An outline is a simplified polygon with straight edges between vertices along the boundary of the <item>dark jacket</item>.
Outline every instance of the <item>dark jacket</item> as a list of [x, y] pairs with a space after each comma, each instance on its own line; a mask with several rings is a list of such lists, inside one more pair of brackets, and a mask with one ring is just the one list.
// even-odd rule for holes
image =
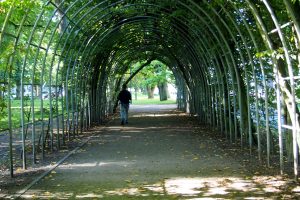
[[118, 96], [118, 99], [121, 103], [126, 104], [130, 104], [128, 103], [132, 100], [131, 97], [131, 93], [127, 90], [124, 90], [120, 91], [120, 92]]

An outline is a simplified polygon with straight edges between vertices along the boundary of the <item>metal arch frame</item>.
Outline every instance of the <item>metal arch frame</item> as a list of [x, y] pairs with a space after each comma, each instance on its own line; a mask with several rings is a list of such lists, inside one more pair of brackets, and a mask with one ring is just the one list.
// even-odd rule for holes
[[[27, 46], [27, 48], [23, 62], [21, 72], [21, 117], [22, 137], [22, 144], [23, 164], [23, 169], [26, 169], [26, 154], [25, 145], [26, 147], [25, 140], [25, 131], [24, 112], [24, 86], [23, 82], [25, 70], [26, 63], [28, 58], [29, 51], [29, 47], [33, 38], [33, 36], [37, 27], [37, 25], [42, 16], [44, 12], [44, 9], [40, 14], [35, 22], [35, 24], [32, 32], [31, 32]], [[40, 50], [38, 50], [35, 55], [35, 61], [33, 69], [33, 72], [35, 72], [35, 68], [37, 59], [39, 55]], [[33, 141], [33, 163], [35, 163], [35, 141]], [[35, 129], [33, 129], [32, 135], [32, 141], [35, 137]], [[46, 32], [45, 28], [42, 34], [42, 37], [43, 38]], [[40, 47], [42, 42], [42, 38], [41, 40], [39, 42], [38, 47]], [[41, 111], [42, 119], [42, 124], [43, 122], [43, 111]], [[34, 105], [34, 101], [33, 100], [31, 105], [35, 106]], [[43, 108], [42, 105], [43, 101], [41, 101], [41, 108]], [[47, 26], [51, 25], [48, 21]], [[35, 77], [33, 73], [31, 77]], [[33, 122], [34, 124], [34, 118], [32, 118], [33, 120], [32, 124]], [[42, 73], [43, 75], [43, 69], [42, 71], [41, 75]], [[33, 92], [30, 94], [33, 95]], [[32, 109], [33, 109], [34, 112], [34, 106]], [[47, 4], [48, 2], [44, 3]], [[48, 51], [48, 49], [45, 50]], [[30, 97], [33, 98], [33, 96]]]
[[[49, 20], [46, 27], [45, 27], [41, 38], [38, 46], [40, 47], [43, 39], [45, 37], [47, 29], [50, 25], [50, 23], [53, 17], [57, 11], [57, 8], [53, 13], [51, 18]], [[49, 42], [47, 48], [45, 49], [46, 51], [43, 64], [41, 76], [41, 84], [42, 86], [43, 81], [43, 77], [44, 73], [43, 73], [45, 66], [45, 60], [47, 56], [50, 46], [51, 43]], [[41, 12], [37, 20], [36, 20], [34, 28], [32, 32], [28, 43], [28, 47], [29, 47], [32, 39], [36, 29], [36, 26], [41, 18], [43, 12]], [[41, 97], [41, 108], [42, 134], [43, 136], [44, 129], [43, 131], [44, 126], [43, 119], [44, 121], [43, 112], [43, 101]], [[24, 106], [22, 106], [21, 119], [22, 117], [22, 130], [23, 134], [21, 135], [24, 135], [24, 112], [23, 108]], [[27, 56], [29, 51], [28, 50], [30, 48], [27, 48], [27, 53], [26, 51], [25, 58], [23, 64], [22, 70], [22, 74], [24, 74]], [[35, 58], [34, 69], [35, 69], [37, 57], [38, 57], [40, 49], [39, 49], [36, 54]], [[25, 159], [25, 153], [25, 140], [23, 140], [23, 155]], [[21, 93], [23, 94], [23, 85], [21, 81]], [[51, 109], [50, 110], [50, 118], [53, 119], [52, 114], [52, 109]], [[51, 39], [50, 41], [51, 41], [54, 36], [55, 29], [52, 33]], [[51, 139], [51, 148], [53, 151], [53, 140]], [[34, 124], [34, 110], [33, 111], [32, 123]], [[23, 162], [23, 168], [26, 168], [26, 162], [27, 161]], [[23, 105], [23, 96], [22, 94], [21, 97], [21, 104]], [[33, 141], [33, 154], [35, 154], [34, 147], [35, 145]], [[60, 19], [55, 26], [57, 27], [61, 21]], [[32, 103], [32, 109], [34, 109], [34, 102], [33, 100]], [[52, 127], [51, 128], [51, 138], [53, 136]], [[51, 94], [50, 97], [50, 108], [51, 108], [51, 99]], [[33, 139], [35, 134], [35, 133], [33, 128]], [[44, 151], [44, 145], [42, 145], [42, 151]], [[35, 162], [35, 156], [33, 156], [33, 162]], [[49, 1], [44, 4], [44, 5], [48, 5]], [[33, 99], [33, 89], [32, 92], [32, 96], [31, 96]], [[52, 61], [51, 67], [52, 69], [53, 59]], [[41, 87], [41, 88], [41, 95], [43, 91]], [[34, 73], [32, 73], [33, 78], [34, 77]], [[50, 89], [51, 91], [51, 87], [50, 85]]]
[[[58, 26], [61, 21], [62, 20], [58, 21], [56, 26]], [[56, 46], [55, 51], [57, 50], [58, 46], [57, 44], [57, 48]], [[57, 8], [55, 12], [58, 10]], [[61, 36], [60, 40], [62, 38]], [[51, 109], [50, 113], [52, 111]], [[76, 2], [73, 4], [74, 5]], [[53, 64], [53, 59], [52, 62]], [[75, 25], [77, 25], [76, 23]], [[67, 100], [66, 102], [68, 102]], [[78, 12], [79, 14], [79, 11]], [[69, 24], [68, 25], [69, 27]], [[50, 96], [50, 98], [51, 98], [51, 97]], [[67, 108], [68, 108], [68, 107], [67, 106]], [[68, 113], [69, 113], [69, 112], [68, 111]]]
[[[221, 35], [222, 41], [219, 41], [219, 39], [217, 35], [216, 36], [213, 30], [211, 30], [211, 32], [220, 45], [220, 47], [222, 50], [225, 57], [226, 65], [223, 66], [228, 66], [228, 69], [231, 75], [232, 79], [233, 80], [236, 74], [233, 73], [230, 63], [233, 62], [234, 61], [233, 56], [230, 51], [230, 48], [225, 43], [225, 45], [227, 49], [224, 49], [224, 47], [222, 44], [222, 42], [226, 43], [225, 37]], [[233, 95], [233, 103], [234, 117], [235, 137], [235, 141], [237, 138], [237, 126], [236, 119], [237, 119], [235, 99], [235, 95]], [[202, 23], [206, 24], [207, 27], [210, 28], [210, 24], [209, 24], [197, 13], [195, 13]], [[234, 82], [232, 81], [232, 91], [235, 92]], [[218, 35], [223, 33], [219, 30], [218, 31], [218, 27], [215, 27], [217, 31]], [[207, 13], [203, 13], [211, 20], [209, 21], [212, 22], [212, 19], [208, 16], [207, 15]], [[202, 10], [201, 12], [206, 12]], [[228, 104], [231, 105], [231, 103]], [[230, 61], [231, 59], [231, 62]]]
[[269, 148], [268, 147], [268, 149], [269, 149]]
[[[280, 29], [279, 24], [271, 8], [269, 7], [268, 6], [268, 2], [265, 0], [264, 1], [264, 3], [268, 9], [268, 11], [269, 11], [273, 21], [278, 30], [281, 42], [285, 48], [284, 47], [285, 53], [285, 55], [287, 59], [288, 63], [287, 63], [289, 68], [290, 76], [290, 80], [291, 84], [294, 79], [293, 78], [293, 72], [291, 72], [291, 63], [288, 59], [289, 59], [289, 56], [287, 50], [288, 49], [286, 45], [284, 45], [285, 43], [285, 41], [283, 37], [283, 34]], [[223, 65], [223, 67], [227, 67], [226, 66], [230, 69], [230, 64], [234, 59], [232, 60], [233, 56], [232, 58], [232, 52], [229, 51], [228, 53], [231, 54], [231, 55], [227, 55], [226, 48], [225, 48], [220, 51], [224, 51], [225, 60], [222, 59], [222, 57], [221, 57], [221, 61]], [[80, 61], [79, 64], [81, 67], [75, 68], [76, 64], [72, 66], [74, 71], [73, 71], [74, 73], [76, 68], [77, 72], [77, 75], [78, 77], [83, 68], [82, 67], [86, 66], [90, 66], [92, 65], [88, 65], [88, 62], [86, 63], [87, 65], [86, 65]], [[209, 95], [214, 93], [217, 94], [216, 89], [217, 88], [208, 87], [208, 85], [207, 84], [208, 89], [209, 89], [205, 95], [209, 96]], [[205, 60], [206, 59], [200, 58], [199, 61], [204, 61], [204, 66], [206, 66], [204, 70], [208, 69], [209, 65], [209, 61], [211, 62], [209, 58], [208, 57], [206, 63]], [[197, 63], [198, 58], [190, 63], [194, 66], [199, 66], [199, 69], [195, 68], [193, 68], [191, 69], [195, 72], [202, 68], [198, 65], [196, 65]], [[50, 46], [51, 43], [49, 41], [46, 51], [44, 59], [46, 59], [47, 56], [48, 58], [48, 53]], [[293, 91], [296, 88], [292, 87], [292, 91], [293, 96], [292, 97], [294, 98], [293, 103], [294, 101], [293, 107], [295, 110], [295, 94]], [[297, 128], [293, 127], [294, 139], [297, 135]], [[0, 42], [2, 40], [3, 36], [5, 30], [5, 26], [1, 27], [4, 31], [2, 31]], [[68, 68], [71, 67], [72, 61], [74, 61], [71, 57], [69, 60]], [[204, 54], [199, 53], [200, 50], [198, 49], [195, 54], [196, 56], [199, 55], [200, 57]], [[87, 45], [85, 46], [80, 46], [80, 49], [89, 49], [87, 48], [91, 47]], [[225, 43], [226, 45], [226, 41], [219, 41], [221, 48]], [[78, 52], [77, 50], [77, 56], [73, 56], [76, 57], [76, 58], [82, 55], [80, 50]], [[213, 97], [212, 102], [216, 102], [216, 105], [219, 105], [216, 98]], [[296, 152], [294, 148], [294, 155], [296, 156], [295, 159], [297, 159], [297, 148], [296, 150]], [[191, 60], [191, 58], [196, 57], [191, 54], [188, 54], [192, 57], [187, 60]], [[222, 36], [221, 31], [220, 32], [217, 30], [218, 35]], [[229, 104], [228, 103], [229, 107], [231, 103], [230, 101], [230, 97], [228, 97], [229, 101], [228, 100]], [[73, 73], [71, 81], [74, 82], [73, 78], [75, 78]], [[35, 122], [35, 118], [33, 115], [32, 120], [32, 122]], [[265, 102], [265, 109], [268, 109], [268, 106]], [[256, 107], [256, 117], [258, 120], [257, 113], [257, 104]], [[217, 78], [218, 80], [218, 75], [216, 75], [211, 78]], [[42, 49], [39, 44], [38, 52], [39, 51]], [[252, 41], [254, 44], [255, 47], [256, 42], [252, 39]], [[234, 85], [232, 85], [233, 92], [235, 89]], [[250, 5], [248, 1], [248, 4], [245, 4], [245, 6], [249, 6]], [[216, 29], [219, 27], [215, 24], [214, 24]], [[296, 166], [294, 162], [294, 167], [296, 170], [297, 164]], [[52, 60], [54, 63], [55, 56], [53, 56], [53, 60]], [[206, 11], [209, 16], [211, 13], [208, 14], [210, 11]], [[251, 38], [251, 31], [249, 31], [249, 34]], [[250, 109], [248, 109], [248, 113], [252, 112], [250, 110]], [[23, 118], [24, 116], [24, 110], [22, 112]], [[29, 47], [31, 45], [29, 41], [28, 43]], [[219, 57], [217, 55], [213, 55], [217, 58]], [[23, 122], [22, 123], [24, 126], [24, 119], [22, 120]], [[237, 30], [239, 33], [239, 29], [237, 26]], [[243, 58], [243, 54], [239, 57]], [[36, 55], [35, 59], [39, 58]], [[51, 69], [49, 73], [51, 74], [52, 69]], [[188, 1], [194, 3], [192, 2], [194, 1], [190, 0]], [[7, 20], [9, 18], [8, 14], [7, 16]], [[265, 81], [264, 77], [263, 79], [263, 83]], [[49, 118], [53, 118], [53, 117], [50, 113], [51, 117]], [[45, 28], [44, 31], [49, 29]], [[77, 87], [78, 91], [82, 91], [83, 90], [79, 90]], [[196, 47], [199, 48], [201, 48], [201, 46]], [[36, 73], [31, 74], [34, 76], [35, 74]], [[248, 104], [250, 103], [248, 98]], [[24, 105], [23, 107], [22, 105], [22, 109], [24, 109]], [[295, 143], [296, 141], [296, 139], [295, 138], [294, 141]], [[44, 65], [45, 65], [45, 60], [43, 64]], [[217, 66], [216, 70], [219, 69]], [[26, 70], [23, 70], [23, 74], [25, 71]], [[213, 124], [215, 121], [216, 120], [213, 120]], [[76, 63], [77, 59], [75, 59], [75, 61]], [[255, 76], [256, 72], [255, 74], [254, 72], [254, 78]], [[231, 88], [227, 87], [229, 91], [229, 89]], [[257, 93], [257, 88], [256, 90], [256, 95]], [[207, 105], [211, 104], [209, 103], [209, 101]], [[269, 120], [266, 120], [266, 124], [267, 122]], [[51, 68], [52, 68], [52, 64], [51, 63]], [[75, 82], [76, 85], [78, 82]], [[33, 91], [32, 94], [31, 96], [33, 96]], [[278, 102], [279, 104], [280, 107], [280, 102]], [[259, 125], [256, 126], [259, 128]], [[295, 144], [294, 146], [296, 147], [296, 143]], [[262, 64], [260, 61], [260, 65]], [[79, 82], [81, 83], [83, 82], [81, 81]], [[22, 92], [23, 94], [23, 90], [22, 88]], [[221, 92], [220, 90], [219, 88], [219, 92]], [[193, 91], [191, 92], [195, 92], [197, 91]], [[248, 119], [249, 121], [249, 117], [248, 115]], [[281, 127], [282, 126], [280, 126], [279, 131]], [[12, 9], [11, 7], [10, 12]], [[260, 25], [259, 23], [256, 24]], [[42, 40], [41, 38], [40, 43]], [[78, 1], [75, 2], [79, 2], [79, 0]], [[287, 2], [287, 0], [284, 1]], [[209, 17], [208, 17], [209, 19], [211, 18]], [[209, 26], [209, 24], [206, 25]], [[97, 39], [99, 39], [98, 36]], [[85, 50], [83, 50], [84, 53]], [[210, 55], [210, 53], [207, 54]], [[45, 66], [43, 66], [44, 69]], [[234, 74], [232, 73], [231, 73], [232, 75]], [[191, 79], [193, 77], [192, 75]], [[258, 86], [256, 85], [255, 85], [256, 87]], [[74, 108], [74, 107], [75, 106], [71, 107]], [[77, 108], [74, 109], [77, 110]], [[256, 123], [259, 124], [259, 123], [260, 122]], [[251, 141], [248, 142], [251, 143]], [[255, 11], [254, 14], [255, 16]], [[73, 44], [76, 42], [72, 43]], [[67, 51], [70, 52], [72, 51]], [[203, 75], [205, 74], [204, 72]], [[234, 84], [233, 82], [231, 83]], [[76, 90], [75, 93], [76, 95]], [[23, 98], [22, 101], [23, 103]], [[43, 107], [42, 105], [41, 108]], [[213, 114], [214, 116], [214, 111]], [[295, 118], [294, 121], [295, 123]], [[33, 131], [34, 133], [34, 128]], [[249, 108], [249, 104], [248, 107]]]
[[[68, 105], [67, 107], [68, 118], [67, 121], [67, 126], [70, 127], [69, 122], [69, 117], [70, 119], [69, 114], [70, 112], [68, 111], [69, 107]], [[71, 36], [73, 35], [69, 34], [66, 41], [65, 42], [63, 49], [64, 49], [68, 41], [70, 36]], [[68, 55], [71, 49], [72, 45], [70, 45], [67, 51], [67, 53]], [[69, 58], [69, 63], [68, 67], [69, 65], [68, 70], [71, 65], [69, 64], [73, 61], [70, 59]], [[67, 105], [69, 101], [68, 100], [68, 93], [66, 96], [66, 99]], [[81, 17], [79, 21], [81, 21], [85, 16], [85, 15]], [[101, 3], [96, 6], [93, 7], [96, 8], [100, 5], [102, 5], [102, 3]], [[77, 32], [74, 37], [75, 37], [80, 34], [78, 33], [80, 32]], [[68, 139], [70, 136], [69, 131], [68, 133]], [[72, 119], [74, 115], [74, 114], [72, 111]], [[73, 26], [71, 30], [75, 29], [74, 28]], [[75, 23], [75, 26], [77, 26], [77, 23]], [[67, 28], [64, 30], [64, 34], [65, 32]], [[65, 57], [65, 61], [63, 62], [65, 62], [67, 57]], [[81, 12], [79, 11], [77, 12], [75, 13], [77, 13]], [[62, 36], [60, 39], [61, 41]], [[85, 33], [82, 34], [85, 35]], [[77, 31], [76, 29], [75, 31]], [[75, 15], [76, 17], [76, 14]], [[69, 27], [69, 24], [68, 25]], [[67, 80], [66, 81], [67, 83]]]
[[[227, 54], [227, 52], [231, 53], [225, 49], [224, 48], [221, 41], [220, 40], [213, 30], [211, 29], [210, 24], [209, 24], [199, 15], [197, 11], [191, 10], [201, 21], [201, 23], [205, 24], [208, 29], [209, 29], [211, 34], [213, 35], [215, 39], [218, 43], [223, 54], [225, 58], [225, 62], [223, 62], [227, 64], [223, 64], [224, 67], [228, 67], [228, 71], [232, 73], [229, 73], [232, 75], [233, 73], [231, 71], [229, 59]], [[231, 119], [231, 115], [229, 111], [228, 116], [229, 114], [229, 119], [230, 135], [232, 139]], [[233, 104], [234, 108], [234, 120], [236, 117], [236, 113], [235, 104]], [[232, 87], [233, 91], [235, 91], [234, 88], [234, 83], [232, 80]], [[231, 105], [230, 100], [230, 98], [228, 98], [228, 105]], [[235, 96], [233, 96], [233, 99], [235, 103]], [[228, 94], [230, 94], [230, 91], [228, 91]], [[235, 121], [234, 125], [235, 123], [236, 125], [236, 120], [233, 121]], [[224, 38], [223, 36], [223, 42], [224, 40], [225, 42]], [[221, 60], [223, 60], [222, 57], [221, 58], [220, 56]], [[228, 78], [227, 80], [229, 80]], [[233, 80], [235, 79], [231, 79]], [[236, 131], [236, 128], [235, 129]]]
[[[289, 72], [289, 77], [291, 85], [292, 98], [292, 102], [294, 102], [292, 106], [293, 108], [294, 118], [292, 122], [293, 126], [292, 128], [293, 132], [294, 152], [294, 172], [295, 178], [297, 178], [298, 164], [298, 156], [297, 143], [296, 110], [295, 99], [295, 95], [293, 95], [295, 88], [293, 85], [293, 81], [294, 79], [291, 64], [291, 62], [289, 58], [287, 45], [283, 36], [283, 34], [281, 30], [281, 26], [280, 26], [272, 9], [268, 3], [267, 1], [263, 1], [263, 2], [266, 6], [276, 27], [277, 32], [278, 30], [279, 37], [283, 46], [286, 59], [287, 65]], [[278, 121], [279, 141], [280, 159], [280, 163], [281, 173], [283, 173], [283, 155], [282, 142], [281, 125]], [[261, 28], [260, 28], [264, 33], [267, 40], [268, 42], [269, 38], [267, 33], [266, 35], [266, 30], [261, 20], [259, 15], [257, 15], [256, 10], [252, 8], [253, 15], [257, 18], [258, 23]], [[280, 93], [279, 88], [277, 85], [277, 103], [278, 115], [278, 119], [280, 119], [280, 101], [278, 101], [279, 98], [280, 100]], [[275, 73], [276, 81], [278, 83], [279, 78], [277, 73]], [[273, 57], [273, 61], [276, 69], [276, 61]], [[269, 41], [269, 46], [272, 49], [271, 41]], [[264, 73], [263, 71], [262, 69], [262, 73]], [[274, 70], [277, 71], [278, 73], [278, 70]], [[267, 109], [267, 104], [266, 107]]]
[[[8, 121], [9, 127], [8, 125], [9, 131], [9, 148], [10, 166], [10, 176], [12, 177], [14, 176], [13, 171], [14, 171], [13, 166], [13, 154], [12, 135], [12, 117], [11, 104], [11, 100], [12, 99], [8, 98]], [[8, 65], [9, 72], [8, 73], [8, 97], [12, 96], [11, 95], [11, 87], [12, 65], [14, 61], [14, 57], [10, 57]], [[13, 55], [15, 54], [17, 49], [16, 48], [19, 42], [19, 39], [21, 35], [21, 28], [24, 23], [27, 16], [28, 12], [26, 12], [26, 15], [24, 15], [19, 28], [17, 32], [17, 36], [15, 40], [15, 43], [13, 52], [12, 56]], [[3, 31], [5, 28], [5, 24], [3, 27]], [[1, 44], [1, 39], [3, 38], [0, 38], [0, 46]], [[24, 149], [22, 149], [23, 151], [24, 153]], [[23, 137], [22, 140], [23, 142]], [[2, 34], [1, 35], [2, 37]], [[24, 157], [24, 154], [23, 155]]]
[[[273, 51], [275, 50], [270, 39], [266, 28], [262, 20], [260, 15], [257, 13], [256, 9], [252, 3], [247, 1], [250, 7], [251, 11], [257, 22], [262, 37], [264, 37], [264, 43], [266, 44], [266, 48], [267, 48]], [[275, 79], [277, 84], [276, 88], [277, 108], [278, 119], [281, 119], [281, 101], [280, 103], [281, 95], [279, 81], [280, 81], [279, 74], [277, 67], [277, 61], [273, 54], [272, 53], [271, 59], [272, 57], [273, 72], [274, 70]], [[282, 147], [282, 142], [280, 138], [282, 138], [282, 125], [280, 120], [278, 120], [278, 129], [280, 150], [280, 156], [281, 174], [283, 171], [283, 166]], [[299, 172], [296, 172], [298, 167], [298, 162], [296, 165], [296, 160], [298, 160], [298, 153], [294, 153], [294, 173], [296, 180]], [[275, 21], [275, 25], [278, 31], [282, 33], [279, 26], [278, 28], [278, 22], [276, 23]], [[268, 4], [265, 0], [263, 4]], [[296, 142], [294, 137], [293, 141]], [[270, 7], [268, 11], [269, 13], [270, 11]], [[293, 145], [296, 146], [298, 145]]]
[[[296, 107], [295, 88], [295, 83], [294, 78], [293, 71], [290, 58], [289, 56], [287, 44], [280, 27], [279, 23], [275, 14], [269, 3], [265, 0], [263, 0], [263, 2], [266, 6], [267, 9], [270, 14], [271, 17], [278, 32], [278, 34], [282, 44], [287, 65], [291, 90], [292, 95], [291, 102], [293, 116], [291, 116], [292, 125], [293, 143], [294, 163], [294, 171], [295, 179], [299, 178], [298, 177], [298, 164], [299, 156], [297, 140], [297, 131], [298, 133], [297, 128], [299, 128], [299, 124], [297, 125]], [[281, 81], [279, 76], [279, 81]], [[281, 140], [280, 143], [281, 145]]]
[[[226, 39], [219, 27], [215, 26], [216, 29], [218, 33], [221, 37], [224, 42], [225, 45], [229, 52], [231, 62], [233, 65], [234, 66], [228, 69], [233, 70], [231, 69], [233, 68], [234, 72], [232, 71], [232, 77], [235, 77], [236, 79], [235, 81], [237, 85], [238, 96], [240, 111], [241, 118], [242, 118], [242, 114], [241, 107], [242, 103], [241, 102], [241, 91], [240, 78], [238, 72], [237, 66], [233, 55], [231, 51], [230, 50], [232, 49], [230, 49]], [[238, 133], [237, 132], [237, 116], [235, 113], [234, 123], [235, 121], [235, 140], [237, 140]], [[207, 16], [211, 23], [212, 22], [213, 24], [213, 21], [210, 15], [205, 11], [201, 8], [199, 8], [201, 12]], [[229, 29], [229, 32], [236, 45], [238, 46], [237, 48], [240, 49], [237, 43], [236, 42], [235, 38], [233, 36], [232, 31], [231, 33]], [[221, 21], [227, 30], [228, 30], [228, 26], [224, 22], [222, 18]], [[243, 119], [240, 120], [240, 125], [241, 129], [244, 128], [243, 123], [242, 125]], [[243, 132], [239, 133], [242, 134], [242, 133]], [[235, 112], [236, 114], [236, 111]]]
[[[292, 120], [293, 143], [294, 149], [293, 148], [294, 160], [294, 171], [295, 179], [297, 179], [298, 175], [298, 156], [297, 131], [296, 118], [296, 114], [295, 95], [294, 78], [292, 70], [291, 63], [288, 53], [286, 42], [284, 38], [283, 39], [283, 34], [280, 27], [276, 17], [273, 11], [268, 2], [264, 0], [263, 2], [265, 5], [268, 11], [277, 30], [280, 39], [283, 46], [284, 54], [286, 61], [288, 69], [289, 79], [291, 87], [292, 99], [292, 113], [294, 113], [294, 116], [291, 116]], [[280, 77], [276, 59], [273, 54], [272, 56], [273, 68], [276, 79], [277, 87], [276, 86], [277, 97], [277, 103], [278, 119], [280, 119], [281, 119], [281, 102], [279, 101], [281, 97], [280, 86], [280, 84], [282, 77]], [[260, 29], [266, 40], [266, 45], [269, 49], [274, 50], [275, 50], [272, 44], [272, 42], [267, 33], [266, 28], [263, 23], [255, 9], [252, 8], [253, 15], [255, 15], [261, 29]], [[278, 120], [278, 130], [280, 138], [282, 137], [282, 125], [280, 121], [281, 120]], [[281, 142], [280, 140], [280, 145], [282, 145]], [[281, 166], [282, 164], [282, 159], [281, 161]]]
[[[24, 156], [23, 163], [23, 168], [26, 168], [26, 164], [25, 147], [25, 141], [23, 138], [23, 158]], [[24, 105], [23, 107], [22, 105], [22, 110], [21, 114], [22, 122], [23, 125], [21, 126], [23, 127], [22, 129], [23, 134], [22, 134], [24, 137], [24, 109], [23, 111]], [[28, 54], [28, 49], [27, 47], [27, 54], [26, 52], [24, 63], [25, 63], [23, 66], [22, 74], [24, 74], [24, 66], [26, 63], [26, 59]], [[37, 24], [39, 20], [43, 13], [44, 12], [41, 12], [38, 18], [38, 21], [37, 19], [33, 30], [35, 30]], [[30, 36], [29, 42], [28, 43], [28, 47], [31, 45], [31, 42], [30, 42], [33, 35], [34, 31], [33, 31]], [[21, 104], [23, 105], [23, 99], [22, 99], [24, 95], [21, 95]], [[37, 57], [39, 51], [38, 50], [35, 58], [35, 62], [36, 61]], [[21, 87], [21, 93], [23, 94], [24, 90], [23, 92], [23, 87], [22, 85]], [[41, 44], [42, 39], [41, 41], [40, 39], [40, 44]], [[48, 50], [50, 48], [47, 48], [47, 52]], [[22, 84], [22, 82], [21, 81], [21, 86]], [[46, 29], [47, 28], [43, 29], [46, 30]], [[47, 4], [49, 3], [44, 3]], [[42, 45], [38, 45], [40, 46]], [[42, 105], [41, 107], [43, 107]], [[10, 119], [9, 121], [11, 121]]]
[[[259, 57], [258, 59], [262, 77], [263, 87], [265, 90], [265, 97], [266, 95], [265, 101], [265, 105], [264, 105], [266, 116], [267, 119], [269, 118], [268, 105], [268, 91], [265, 89], [267, 88], [266, 83], [265, 72], [264, 67], [263, 67], [261, 58]], [[261, 162], [261, 146], [260, 141], [261, 143], [260, 136], [260, 121], [258, 112], [256, 112], [256, 129], [258, 140], [257, 149], [258, 147], [258, 157]], [[239, 14], [243, 22], [244, 26], [245, 26], [253, 44], [255, 48], [256, 52], [260, 52], [259, 51], [258, 45], [252, 32], [250, 29], [249, 25], [246, 22], [244, 18]], [[255, 89], [256, 97], [258, 96], [257, 94], [258, 92], [256, 76], [254, 76], [255, 85]], [[267, 120], [266, 121], [266, 131], [267, 135], [269, 131], [269, 120]], [[258, 103], [256, 98], [255, 105], [255, 109], [258, 110]], [[234, 3], [231, 3], [231, 4], [237, 12], [238, 9]], [[253, 59], [251, 59], [251, 67], [253, 64]], [[256, 74], [254, 69], [254, 72], [252, 73]]]
[[[248, 127], [249, 141], [250, 153], [252, 153], [252, 132], [251, 128], [252, 126], [251, 117], [250, 102], [249, 91], [250, 91], [249, 87], [250, 83], [247, 70], [246, 68], [245, 59], [242, 53], [241, 52], [241, 47], [237, 47], [240, 49], [239, 52], [241, 56], [243, 68], [244, 68], [245, 75], [246, 81], [246, 92], [247, 100], [248, 120]], [[239, 35], [246, 50], [247, 55], [252, 67], [253, 78], [256, 80], [256, 75], [254, 72], [254, 68], [252, 58], [248, 48], [246, 40], [241, 32], [241, 31], [230, 15], [224, 7], [222, 4], [222, 8], [228, 17], [230, 22], [233, 24], [238, 34], [234, 34], [237, 35]], [[258, 96], [256, 92], [255, 94], [255, 98], [257, 101]], [[229, 29], [233, 37], [233, 35], [232, 31], [227, 27], [225, 27]], [[258, 111], [256, 108], [256, 115], [258, 115]], [[242, 142], [242, 134], [241, 137], [241, 145], [243, 145]], [[255, 83], [256, 90], [257, 92], [257, 87]], [[217, 11], [214, 12], [217, 14], [219, 14], [215, 12]]]
[[[248, 121], [249, 119], [249, 114], [248, 116]], [[247, 113], [250, 113], [250, 109], [249, 112]], [[248, 102], [249, 102], [249, 101], [248, 100]], [[248, 108], [249, 108], [249, 107], [248, 106]]]

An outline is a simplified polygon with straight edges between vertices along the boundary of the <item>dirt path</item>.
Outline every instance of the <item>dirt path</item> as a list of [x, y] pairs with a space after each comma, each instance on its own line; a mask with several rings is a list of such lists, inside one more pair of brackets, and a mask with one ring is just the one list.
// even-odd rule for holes
[[196, 124], [195, 119], [179, 112], [175, 111], [173, 106], [156, 107], [132, 107], [129, 124], [121, 127], [118, 119], [113, 120], [109, 125], [99, 131], [85, 146], [72, 156], [45, 178], [23, 195], [22, 198], [55, 199], [189, 199], [203, 198], [212, 199], [233, 199], [240, 198], [265, 199], [284, 198], [288, 199], [297, 198], [297, 186], [280, 177], [273, 175], [278, 171], [265, 168], [257, 163], [253, 156], [249, 159], [248, 151], [230, 145], [226, 139], [217, 139], [216, 135], [202, 126]]

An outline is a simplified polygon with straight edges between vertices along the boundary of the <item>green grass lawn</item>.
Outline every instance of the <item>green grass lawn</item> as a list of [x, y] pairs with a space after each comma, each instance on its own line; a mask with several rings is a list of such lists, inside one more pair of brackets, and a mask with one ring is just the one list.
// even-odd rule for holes
[[[135, 100], [135, 96], [133, 93], [133, 105], [139, 105], [160, 104], [175, 104], [177, 100], [173, 99], [170, 99], [165, 101], [161, 101], [159, 100], [159, 96], [155, 96], [155, 98], [153, 99], [147, 99], [149, 98], [145, 95], [139, 94], [138, 93], [137, 100]], [[14, 100], [13, 99], [11, 109], [12, 107], [12, 128], [16, 128], [20, 127], [21, 121], [21, 101], [19, 100]], [[41, 117], [41, 112], [40, 110], [41, 102], [38, 98], [34, 100], [35, 112], [35, 120], [39, 120]], [[49, 116], [49, 100], [43, 100], [44, 120], [48, 118]], [[6, 115], [5, 117], [1, 118], [0, 123], [0, 131], [3, 130], [8, 129], [8, 116]], [[30, 110], [31, 104], [31, 100], [27, 100], [24, 102], [25, 118], [25, 123], [27, 123], [27, 120], [28, 116], [27, 116]], [[61, 113], [61, 104], [59, 101], [59, 113]], [[33, 116], [29, 116], [29, 121], [31, 121]], [[57, 113], [53, 113], [54, 116]]]
[[[21, 101], [19, 100], [12, 100], [11, 104], [12, 118], [12, 128], [16, 128], [20, 127], [21, 121], [21, 108], [20, 110], [21, 105]], [[31, 106], [31, 100], [25, 100], [24, 103], [24, 113], [25, 123], [27, 123], [27, 120], [28, 116], [29, 116], [29, 121], [33, 120], [32, 119], [32, 116], [27, 114], [29, 114]], [[34, 102], [35, 120], [39, 120], [41, 117], [41, 112], [40, 110], [41, 102], [39, 99], [35, 99]], [[47, 119], [49, 116], [49, 100], [43, 100], [43, 105], [44, 119]], [[0, 123], [0, 131], [3, 130], [8, 129], [8, 118], [7, 113], [5, 117], [1, 118]], [[59, 102], [59, 113], [61, 113], [61, 105]], [[54, 112], [53, 115], [57, 115]]]
[[154, 96], [154, 99], [148, 99], [148, 97], [144, 95], [139, 94], [137, 98], [137, 100], [135, 100], [135, 96], [133, 94], [133, 99], [132, 104], [135, 105], [140, 105], [157, 104], [175, 104], [176, 102], [176, 100], [174, 99], [169, 99], [165, 101], [161, 101], [159, 100], [159, 96]]

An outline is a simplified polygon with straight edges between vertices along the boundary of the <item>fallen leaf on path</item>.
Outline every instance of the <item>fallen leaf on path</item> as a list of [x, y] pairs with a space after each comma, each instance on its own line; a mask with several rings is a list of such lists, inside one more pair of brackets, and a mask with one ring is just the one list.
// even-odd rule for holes
[[139, 189], [138, 187], [138, 191], [141, 192], [146, 192], [148, 190], [144, 190], [146, 189], [140, 187]]
[[16, 171], [18, 173], [23, 171], [23, 169], [21, 168], [17, 168]]

